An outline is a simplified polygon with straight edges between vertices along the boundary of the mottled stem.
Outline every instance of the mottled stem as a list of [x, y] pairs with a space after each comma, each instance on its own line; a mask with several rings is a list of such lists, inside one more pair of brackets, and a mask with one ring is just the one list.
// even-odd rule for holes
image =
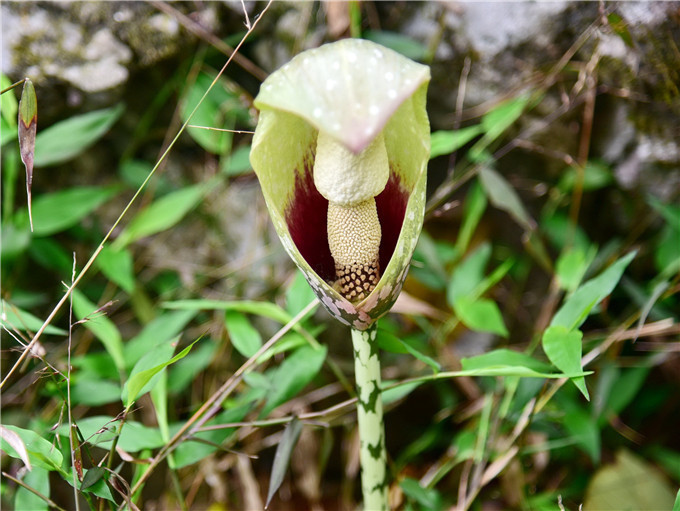
[[386, 459], [385, 440], [381, 391], [381, 381], [379, 355], [376, 337], [377, 329], [375, 322], [368, 330], [360, 331], [352, 328], [352, 335], [355, 363], [355, 375], [358, 400], [357, 406], [360, 443], [360, 455], [362, 490], [365, 511], [382, 511], [388, 509]]

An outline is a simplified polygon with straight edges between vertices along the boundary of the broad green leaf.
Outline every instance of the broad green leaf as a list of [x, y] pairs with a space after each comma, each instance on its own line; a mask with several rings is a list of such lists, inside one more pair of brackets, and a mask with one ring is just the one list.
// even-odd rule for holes
[[[29, 331], [35, 333], [43, 325], [44, 321], [24, 310], [4, 300], [0, 300], [0, 324], [5, 326], [10, 331], [16, 329], [20, 331]], [[67, 331], [48, 324], [44, 332], [53, 335], [68, 335]]]
[[176, 394], [186, 389], [189, 385], [213, 360], [217, 352], [220, 345], [216, 342], [206, 341], [184, 358], [169, 368], [168, 391], [171, 394]]
[[250, 156], [251, 145], [242, 146], [232, 151], [227, 159], [225, 159], [224, 171], [227, 176], [237, 176], [245, 174], [253, 170], [249, 160]]
[[366, 30], [362, 36], [366, 39], [391, 49], [413, 60], [419, 61], [424, 59], [428, 50], [426, 45], [417, 40], [399, 33], [386, 31]]
[[572, 292], [576, 289], [581, 282], [595, 254], [595, 248], [591, 247], [588, 254], [582, 248], [576, 247], [572, 247], [562, 252], [557, 261], [555, 267], [555, 271], [558, 277], [560, 286], [565, 290]]
[[262, 346], [262, 339], [257, 329], [255, 329], [245, 315], [236, 311], [226, 311], [225, 316], [225, 323], [232, 344], [237, 351], [243, 356], [248, 358], [254, 355]]
[[[2, 122], [2, 129], [0, 133], [0, 145], [4, 146], [5, 143], [10, 140], [16, 140], [18, 102], [14, 93], [8, 91], [7, 93], [0, 95], [0, 119]], [[5, 74], [0, 72], [0, 89], [4, 89], [13, 84]]]
[[463, 146], [477, 136], [481, 134], [483, 130], [481, 125], [475, 125], [451, 131], [436, 131], [431, 134], [431, 146], [430, 159], [443, 155], [450, 154]]
[[417, 502], [427, 510], [436, 510], [443, 509], [442, 497], [438, 491], [434, 489], [422, 487], [418, 481], [411, 478], [407, 477], [398, 482], [405, 495]]
[[613, 264], [599, 275], [580, 286], [566, 301], [557, 312], [550, 323], [551, 326], [563, 326], [567, 330], [572, 330], [579, 327], [585, 320], [595, 305], [596, 305], [611, 293], [619, 281], [625, 269], [635, 256], [635, 252], [631, 252]]
[[[52, 237], [36, 238], [31, 239], [29, 250], [29, 255], [34, 261], [45, 268], [55, 272], [64, 279], [70, 279], [73, 271], [73, 252], [69, 253], [64, 247], [64, 245]], [[24, 231], [28, 234], [30, 232]]]
[[[97, 480], [90, 486], [82, 490], [80, 481], [78, 481], [77, 485], [84, 493], [88, 493], [107, 500], [115, 504], [115, 500], [107, 483], [107, 478], [105, 477]], [[70, 468], [67, 475], [63, 476], [65, 481], [69, 483], [69, 485], [73, 486], [73, 479], [72, 468]], [[93, 469], [83, 469], [84, 478]], [[97, 472], [90, 477], [94, 478]]]
[[95, 378], [90, 376], [87, 378], [78, 377], [71, 386], [71, 400], [73, 404], [77, 404], [89, 406], [100, 406], [106, 404], [118, 402], [120, 398], [121, 390], [120, 383], [105, 379]]
[[172, 357], [176, 343], [178, 339], [164, 344], [159, 345], [140, 359], [135, 365], [131, 372], [130, 376], [123, 388], [121, 399], [128, 409], [136, 400], [140, 396], [150, 391], [158, 380], [159, 373], [169, 365], [185, 357], [197, 341], [186, 347], [178, 354]]
[[567, 430], [574, 440], [589, 456], [595, 465], [598, 465], [600, 461], [600, 433], [597, 421], [593, 416], [577, 406], [567, 410], [562, 421]]
[[306, 281], [302, 272], [298, 270], [295, 273], [295, 277], [291, 284], [286, 291], [286, 311], [293, 317], [304, 309], [311, 302], [315, 299], [315, 295]]
[[669, 204], [665, 204], [651, 195], [648, 199], [648, 203], [657, 211], [676, 232], [680, 232], [680, 206]]
[[140, 211], [130, 222], [113, 244], [114, 248], [119, 249], [139, 239], [159, 233], [174, 226], [192, 209], [198, 204], [208, 189], [206, 184], [200, 183], [168, 194], [156, 200]]
[[[50, 508], [44, 500], [22, 486], [18, 486], [16, 492], [14, 502], [14, 511], [46, 511]], [[22, 479], [24, 483], [46, 497], [50, 497], [50, 493], [49, 472], [42, 467], [37, 467], [26, 473]]]
[[[570, 374], [581, 372], [582, 339], [583, 335], [580, 330], [569, 330], [565, 327], [561, 325], [554, 325], [547, 328], [542, 337], [542, 345], [544, 351], [552, 363], [559, 369], [565, 373]], [[581, 376], [571, 380], [588, 400], [590, 398], [586, 387], [584, 378]]]
[[[33, 222], [33, 235], [38, 236], [49, 236], [67, 229], [77, 224], [110, 198], [117, 193], [117, 187], [74, 187], [65, 190], [39, 196], [33, 202], [32, 210]], [[28, 226], [27, 211], [23, 210], [19, 214], [22, 221]]]
[[678, 490], [675, 501], [673, 506], [672, 511], [680, 511], [680, 490]]
[[383, 405], [386, 406], [401, 399], [409, 394], [423, 383], [419, 382], [414, 382], [390, 388], [387, 388], [394, 382], [390, 380], [384, 380], [382, 383], [382, 387], [387, 390], [381, 390]]
[[287, 424], [276, 450], [274, 461], [270, 475], [269, 486], [265, 508], [266, 509], [283, 481], [284, 477], [289, 465], [292, 452], [297, 442], [302, 430], [302, 424], [295, 416], [292, 421]]
[[417, 359], [429, 366], [434, 372], [438, 372], [441, 368], [440, 364], [430, 357], [421, 352], [410, 344], [404, 341], [390, 332], [380, 329], [378, 332], [377, 340], [380, 348], [386, 351], [397, 353], [408, 353]]
[[132, 368], [142, 356], [156, 346], [169, 340], [178, 335], [195, 316], [198, 312], [195, 310], [180, 310], [162, 314], [147, 324], [140, 333], [132, 339], [125, 343], [124, 352], [126, 367]]
[[[122, 449], [131, 453], [138, 452], [144, 449], [153, 449], [163, 446], [164, 442], [158, 429], [146, 426], [138, 422], [126, 420], [123, 426], [117, 445]], [[120, 427], [120, 421], [108, 416], [93, 416], [78, 420], [77, 425], [83, 437], [89, 444], [97, 446], [103, 449], [110, 449], [112, 440]], [[60, 436], [68, 438], [69, 430], [68, 424], [64, 424], [56, 430]]]
[[483, 116], [481, 123], [485, 135], [469, 150], [469, 157], [474, 161], [483, 161], [491, 156], [486, 154], [488, 146], [512, 125], [519, 117], [522, 113], [529, 100], [529, 95], [522, 95], [499, 104]]
[[555, 247], [560, 251], [569, 245], [581, 249], [586, 253], [592, 245], [586, 234], [580, 226], [574, 226], [566, 215], [556, 213], [541, 219], [540, 223], [541, 227]]
[[22, 460], [26, 468], [30, 471], [32, 467], [29, 456], [24, 443], [20, 436], [15, 432], [0, 425], [0, 438], [13, 448], [18, 457]]
[[507, 337], [509, 334], [504, 324], [501, 312], [495, 302], [489, 299], [481, 298], [474, 300], [466, 296], [461, 296], [455, 299], [453, 307], [457, 317], [469, 328], [476, 331], [488, 332]]
[[40, 167], [62, 163], [68, 161], [82, 152], [103, 136], [121, 115], [124, 109], [123, 104], [114, 107], [78, 115], [57, 123], [37, 134], [34, 163], [35, 167]]
[[491, 253], [491, 246], [487, 241], [477, 248], [462, 261], [456, 268], [453, 273], [447, 289], [447, 300], [449, 305], [453, 306], [456, 299], [462, 296], [466, 296], [471, 294], [484, 278], [484, 270], [489, 260]]
[[667, 510], [673, 508], [676, 497], [675, 490], [661, 473], [651, 464], [626, 450], [622, 450], [617, 453], [615, 463], [603, 466], [595, 474], [587, 488], [583, 505], [583, 510], [599, 510], [618, 511], [641, 510]]
[[[583, 191], [593, 191], [604, 187], [612, 183], [614, 179], [610, 168], [605, 164], [598, 162], [588, 161], [584, 169], [583, 182]], [[563, 175], [558, 185], [559, 189], [567, 193], [573, 189], [578, 178], [578, 170], [574, 167], [570, 167]]]
[[80, 490], [85, 490], [91, 487], [104, 478], [107, 474], [106, 470], [102, 467], [97, 466], [92, 468], [85, 473], [83, 479]]
[[96, 262], [103, 274], [111, 281], [118, 285], [129, 294], [133, 294], [135, 285], [133, 262], [132, 254], [125, 248], [117, 250], [106, 244], [98, 255]]
[[502, 348], [477, 356], [462, 359], [461, 363], [463, 370], [475, 370], [501, 366], [512, 367], [524, 367], [539, 372], [547, 372], [551, 369], [550, 365], [541, 361], [535, 359], [526, 354], [508, 349]]
[[87, 319], [82, 323], [84, 327], [91, 331], [102, 343], [109, 354], [120, 374], [124, 374], [125, 370], [122, 337], [114, 322], [109, 319], [103, 312], [93, 313], [99, 308], [87, 299], [85, 295], [77, 289], [74, 289], [72, 294], [74, 313], [79, 320]]
[[[214, 154], [224, 155], [230, 150], [233, 134], [219, 129], [233, 129], [237, 120], [249, 121], [250, 117], [240, 100], [238, 94], [228, 86], [226, 80], [222, 76], [215, 84], [198, 108], [189, 122], [192, 125], [218, 129], [186, 128], [189, 134], [203, 149]], [[185, 92], [181, 102], [181, 118], [183, 122], [189, 121], [189, 116], [210, 86], [216, 75], [201, 72], [194, 83]]]
[[478, 225], [480, 220], [486, 209], [487, 203], [486, 197], [482, 188], [478, 181], [472, 185], [467, 194], [463, 209], [463, 220], [455, 246], [458, 254], [463, 255], [467, 249], [473, 234]]
[[510, 214], [520, 226], [522, 226], [525, 230], [530, 231], [536, 228], [535, 222], [529, 215], [515, 190], [501, 174], [484, 164], [479, 171], [479, 176], [482, 184], [491, 203], [496, 207]]
[[260, 416], [265, 417], [275, 408], [293, 397], [317, 375], [325, 359], [327, 351], [326, 347], [315, 348], [304, 346], [295, 351], [284, 360], [279, 367], [273, 370], [272, 387]]
[[[5, 425], [2, 427], [16, 434], [22, 441], [33, 467], [41, 467], [49, 471], [57, 470], [61, 472], [61, 467], [63, 459], [62, 453], [47, 440], [34, 431], [17, 427], [12, 425]], [[21, 459], [22, 455], [16, 451], [3, 434], [0, 438], [0, 448], [11, 457], [17, 458]]]

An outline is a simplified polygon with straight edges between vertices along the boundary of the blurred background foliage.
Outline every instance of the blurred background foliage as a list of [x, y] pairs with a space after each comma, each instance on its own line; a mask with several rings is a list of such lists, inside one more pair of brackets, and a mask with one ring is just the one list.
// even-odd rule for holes
[[[195, 509], [259, 509], [274, 492], [271, 509], [351, 509], [358, 503], [358, 442], [352, 398], [352, 356], [347, 332], [310, 304], [314, 296], [286, 256], [272, 228], [247, 155], [257, 116], [251, 102], [263, 78], [298, 52], [345, 36], [366, 37], [432, 67], [428, 106], [433, 134], [425, 225], [401, 299], [379, 327], [386, 385], [418, 376], [423, 378], [385, 391], [391, 503], [397, 509], [646, 509], [672, 509], [680, 479], [679, 406], [680, 138], [680, 7], [674, 2], [506, 4], [375, 2], [293, 3], [231, 2], [87, 2], [64, 4], [3, 2], [3, 89], [27, 75], [36, 85], [38, 116], [32, 210], [34, 230], [29, 227], [24, 174], [17, 142], [18, 88], [2, 94], [2, 504], [8, 509], [86, 508]], [[177, 442], [173, 437], [217, 401], [214, 416]], [[593, 373], [572, 382], [535, 376], [553, 372], [579, 373], [581, 367]], [[54, 316], [23, 361], [18, 356], [54, 310]], [[66, 289], [91, 260], [71, 299], [56, 308]], [[257, 24], [222, 75], [220, 69], [257, 18]], [[271, 337], [280, 338], [265, 354], [252, 358]], [[199, 102], [188, 128], [175, 137]], [[462, 369], [468, 372], [454, 378], [439, 376]], [[276, 464], [275, 451], [291, 463]]]

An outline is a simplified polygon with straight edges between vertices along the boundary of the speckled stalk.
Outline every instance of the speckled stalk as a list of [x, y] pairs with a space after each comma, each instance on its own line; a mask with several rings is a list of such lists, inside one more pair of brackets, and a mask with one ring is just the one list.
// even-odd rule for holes
[[375, 322], [368, 330], [360, 331], [352, 328], [352, 335], [355, 363], [355, 375], [358, 400], [357, 406], [360, 443], [360, 458], [362, 491], [365, 511], [382, 511], [388, 509], [385, 437], [383, 419], [379, 354], [376, 337], [377, 331]]

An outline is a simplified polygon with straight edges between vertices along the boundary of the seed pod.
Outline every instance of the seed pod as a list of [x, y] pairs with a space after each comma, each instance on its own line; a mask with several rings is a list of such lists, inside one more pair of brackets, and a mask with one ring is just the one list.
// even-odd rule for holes
[[[391, 308], [402, 286], [423, 220], [427, 163], [429, 158], [429, 124], [425, 108], [426, 91], [430, 76], [428, 67], [415, 63], [395, 52], [369, 41], [348, 39], [301, 53], [266, 79], [254, 103], [261, 113], [251, 151], [251, 162], [258, 177], [276, 230], [285, 248], [301, 270], [326, 309], [339, 320], [363, 331]], [[358, 272], [371, 261], [354, 261], [353, 250], [373, 257], [377, 249], [376, 271]], [[342, 229], [344, 236], [333, 237]], [[346, 298], [355, 289], [356, 296]]]

